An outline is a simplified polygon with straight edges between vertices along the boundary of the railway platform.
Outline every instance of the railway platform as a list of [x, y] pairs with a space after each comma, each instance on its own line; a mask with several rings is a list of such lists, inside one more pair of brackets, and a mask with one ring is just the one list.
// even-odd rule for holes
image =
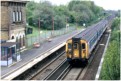
[[10, 80], [14, 77], [20, 74], [31, 67], [39, 61], [41, 61], [45, 57], [50, 54], [52, 53], [64, 45], [65, 45], [65, 41], [69, 38], [70, 38], [75, 35], [82, 31], [83, 30], [77, 30], [75, 31], [74, 31], [65, 35], [63, 35], [58, 37], [52, 38], [54, 39], [50, 42], [46, 42], [41, 45], [40, 48], [34, 48], [30, 50], [23, 51], [21, 54], [21, 58], [22, 60], [15, 64], [9, 67], [3, 67], [2, 65], [1, 70], [1, 79], [6, 80]]

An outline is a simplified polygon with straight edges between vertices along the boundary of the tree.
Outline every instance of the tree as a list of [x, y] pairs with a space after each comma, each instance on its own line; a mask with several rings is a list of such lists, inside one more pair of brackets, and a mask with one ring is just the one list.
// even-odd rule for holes
[[[102, 11], [102, 8], [99, 7], [95, 5], [93, 1], [76, 1], [72, 0], [74, 1], [69, 2], [68, 8], [72, 14], [73, 13], [75, 14], [72, 15], [71, 13], [70, 17], [70, 22], [74, 21], [75, 20], [77, 24], [78, 22], [79, 26], [80, 24], [85, 23], [89, 23], [98, 18]], [[72, 19], [74, 20], [71, 20]]]
[[[88, 26], [88, 22], [89, 23], [96, 20], [100, 15], [101, 17], [101, 13], [102, 9], [99, 7], [95, 5], [93, 1], [82, 1], [74, 0], [70, 2], [69, 3], [67, 6], [63, 5], [58, 6], [52, 5], [49, 1], [45, 1], [37, 3], [36, 3], [32, 1], [28, 2], [27, 5], [27, 21], [31, 26], [38, 27], [38, 22], [40, 22], [40, 25], [42, 29], [52, 29], [52, 17], [54, 17], [54, 21], [55, 29], [59, 29], [64, 27], [66, 26], [65, 23], [66, 25], [66, 20], [68, 20], [68, 23], [73, 23], [71, 24], [77, 23], [79, 25], [83, 25], [81, 24], [86, 23]], [[38, 21], [39, 19], [40, 17], [40, 21]]]

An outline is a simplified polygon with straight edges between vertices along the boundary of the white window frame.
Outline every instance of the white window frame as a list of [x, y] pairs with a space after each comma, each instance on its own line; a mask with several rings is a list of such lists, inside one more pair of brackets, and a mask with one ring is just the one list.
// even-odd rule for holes
[[15, 17], [16, 14], [14, 10], [13, 12], [13, 22], [17, 21], [16, 20], [16, 15]]
[[20, 12], [16, 11], [16, 21], [19, 21], [19, 13]]
[[22, 13], [23, 12], [19, 11], [19, 21], [22, 21]]

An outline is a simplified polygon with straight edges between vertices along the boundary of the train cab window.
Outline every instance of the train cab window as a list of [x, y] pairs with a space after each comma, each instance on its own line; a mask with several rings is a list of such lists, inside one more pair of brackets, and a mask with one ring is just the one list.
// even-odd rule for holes
[[74, 45], [74, 49], [78, 49], [78, 44], [76, 43], [74, 43], [73, 47]]
[[68, 44], [68, 49], [71, 49], [72, 47], [72, 46], [69, 42]]
[[85, 49], [85, 43], [82, 43], [82, 49]]

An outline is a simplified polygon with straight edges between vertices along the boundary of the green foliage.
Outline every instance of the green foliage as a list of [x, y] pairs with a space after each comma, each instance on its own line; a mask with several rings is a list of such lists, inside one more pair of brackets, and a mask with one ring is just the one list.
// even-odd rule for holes
[[111, 27], [112, 31], [117, 30], [119, 30], [119, 24], [120, 26], [119, 22], [120, 24], [120, 19], [119, 18], [115, 18], [115, 19]]
[[[65, 18], [66, 20], [66, 15], [68, 15], [67, 9], [66, 6], [58, 6], [60, 7], [56, 6], [53, 6], [50, 2], [46, 1], [38, 3], [33, 2], [29, 2], [27, 5], [27, 21], [29, 24], [29, 25], [33, 26], [38, 27], [39, 23], [39, 17], [40, 19], [40, 27], [43, 29], [47, 29], [52, 30], [53, 21], [54, 19], [54, 29], [59, 29], [66, 26], [65, 23], [66, 25]], [[54, 18], [53, 20], [51, 19]]]
[[82, 1], [74, 0], [69, 3], [68, 8], [69, 9], [71, 14], [70, 17], [70, 23], [73, 22], [75, 22], [79, 24], [79, 25], [83, 25], [83, 23], [86, 23], [88, 26], [88, 22], [89, 23], [97, 19], [98, 19], [98, 17], [104, 16], [102, 15], [103, 9], [102, 8], [95, 5], [93, 1]]
[[103, 80], [119, 80], [120, 78], [120, 37], [119, 26], [120, 22], [119, 24], [119, 18], [116, 18], [113, 23], [111, 28], [112, 28], [111, 38], [110, 41], [109, 46], [106, 52], [106, 54], [104, 60], [103, 66], [101, 72], [100, 79]]
[[61, 16], [61, 17], [58, 15], [55, 16], [55, 21], [57, 21], [53, 24], [55, 25], [55, 29], [60, 29], [66, 25], [65, 21], [64, 20], [65, 17]]
[[112, 41], [109, 46], [108, 50], [107, 50], [105, 58], [105, 62], [104, 62], [102, 70], [103, 70], [101, 73], [102, 76], [101, 77], [102, 80], [119, 80], [120, 78], [120, 60], [119, 56], [120, 58], [119, 47], [119, 42], [115, 41]]
[[62, 5], [58, 6], [52, 5], [49, 1], [45, 1], [37, 3], [36, 3], [32, 1], [28, 2], [26, 7], [27, 13], [27, 21], [29, 24], [29, 25], [33, 26], [38, 27], [39, 21], [39, 17], [40, 19], [40, 27], [43, 29], [47, 29], [51, 30], [52, 28], [52, 19], [54, 16], [54, 29], [59, 29], [65, 27], [66, 27], [66, 23], [73, 23], [73, 24], [77, 23], [77, 24], [82, 26], [84, 22], [85, 23], [87, 24], [85, 25], [89, 25], [89, 23], [98, 19], [98, 17], [101, 17], [102, 16], [101, 11], [102, 13], [103, 9], [95, 5], [93, 1], [80, 1], [76, 0], [78, 1], [72, 0], [74, 1], [69, 2], [68, 6]]

